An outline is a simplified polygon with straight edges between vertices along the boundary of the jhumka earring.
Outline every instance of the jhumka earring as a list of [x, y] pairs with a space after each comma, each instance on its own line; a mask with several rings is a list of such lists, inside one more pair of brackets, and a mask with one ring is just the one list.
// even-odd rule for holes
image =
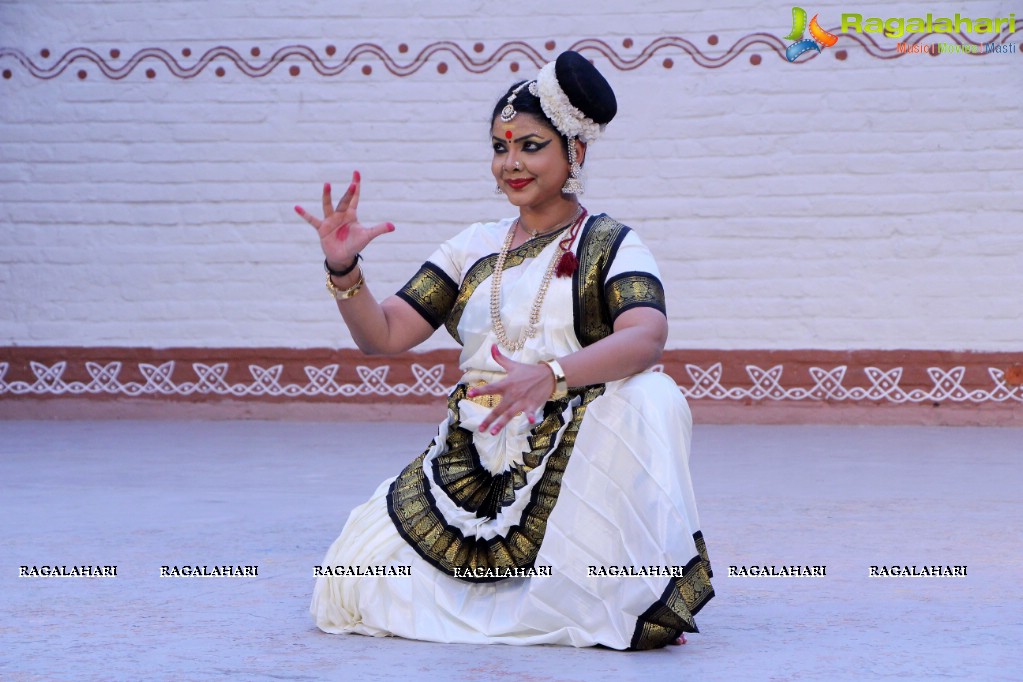
[[570, 166], [570, 174], [561, 190], [564, 194], [584, 194], [584, 188], [581, 176], [582, 170], [579, 164], [578, 165], [575, 144], [575, 138], [570, 138], [568, 142], [568, 158]]
[[498, 184], [495, 188], [494, 192], [497, 196], [498, 195], [504, 194], [504, 191]]

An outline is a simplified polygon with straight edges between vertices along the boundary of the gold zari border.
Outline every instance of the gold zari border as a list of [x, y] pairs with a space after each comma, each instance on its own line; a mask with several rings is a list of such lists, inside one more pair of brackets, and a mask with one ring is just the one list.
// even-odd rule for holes
[[[492, 275], [499, 254], [494, 253], [482, 258], [473, 264], [462, 281], [450, 311], [445, 322], [445, 327], [459, 345], [464, 345], [459, 335], [457, 327], [468, 301], [479, 285]], [[553, 240], [561, 235], [565, 228], [558, 230], [527, 241], [518, 247], [509, 251], [504, 265], [505, 270], [520, 265], [524, 260], [538, 256]]]
[[698, 531], [693, 535], [699, 553], [689, 561], [682, 577], [671, 579], [659, 599], [639, 617], [630, 646], [631, 650], [645, 650], [663, 647], [675, 641], [684, 632], [698, 632], [694, 617], [714, 595], [711, 579], [710, 564], [702, 532]]
[[[436, 503], [428, 487], [423, 465], [426, 451], [404, 469], [393, 482], [387, 494], [388, 511], [400, 535], [429, 563], [439, 570], [453, 576], [456, 568], [461, 569], [458, 578], [473, 582], [494, 582], [502, 577], [475, 577], [476, 573], [494, 573], [484, 569], [527, 568], [533, 565], [545, 534], [547, 521], [557, 501], [564, 472], [574, 445], [575, 438], [589, 403], [604, 392], [603, 384], [572, 392], [582, 399], [556, 448], [547, 455], [544, 473], [534, 485], [530, 501], [526, 506], [518, 523], [504, 535], [485, 540], [475, 537], [465, 537], [460, 530], [448, 524], [436, 507]], [[534, 452], [549, 449], [550, 440], [561, 426], [561, 416], [573, 394], [567, 398], [547, 403], [544, 422], [535, 431], [536, 437], [529, 442]], [[550, 421], [558, 426], [552, 430], [545, 425]], [[464, 384], [457, 389], [464, 393]]]
[[451, 278], [433, 263], [427, 262], [422, 265], [420, 269], [396, 294], [415, 308], [434, 329], [438, 328], [448, 316], [454, 303], [457, 290], [457, 285]]
[[618, 247], [631, 229], [602, 213], [589, 224], [581, 236], [578, 258], [579, 265], [573, 279], [575, 293], [574, 310], [574, 321], [577, 338], [584, 347], [610, 335], [613, 331], [612, 322], [604, 298], [604, 284], [608, 268], [613, 261]]
[[[562, 411], [551, 411], [548, 417], [535, 427], [529, 439], [530, 450], [524, 454], [522, 466], [514, 465], [508, 471], [495, 475], [482, 466], [478, 453], [473, 444], [473, 433], [461, 427], [452, 425], [449, 429], [445, 451], [433, 459], [432, 479], [458, 507], [474, 513], [480, 517], [496, 518], [500, 509], [512, 503], [515, 498], [515, 492], [526, 484], [526, 475], [542, 463], [563, 423], [559, 418]], [[449, 397], [448, 406], [451, 414], [458, 414], [458, 402], [465, 398], [467, 385], [458, 385]], [[574, 444], [575, 432], [566, 431], [565, 437], [570, 439], [569, 445]], [[565, 402], [554, 403], [564, 409]]]
[[649, 273], [641, 272], [627, 272], [616, 276], [607, 282], [605, 286], [605, 296], [612, 324], [620, 314], [634, 307], [652, 307], [665, 314], [666, 310], [664, 291], [661, 282], [655, 277]]

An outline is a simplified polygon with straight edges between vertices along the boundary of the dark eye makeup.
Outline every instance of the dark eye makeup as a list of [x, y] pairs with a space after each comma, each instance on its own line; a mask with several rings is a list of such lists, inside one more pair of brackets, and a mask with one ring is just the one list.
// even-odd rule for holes
[[[551, 138], [542, 142], [531, 140], [522, 141], [522, 150], [526, 152], [533, 153], [541, 151], [553, 141]], [[492, 145], [493, 151], [498, 154], [506, 152], [507, 147], [505, 142], [494, 138]]]
[[545, 148], [552, 140], [549, 139], [541, 143], [534, 141], [526, 141], [523, 145], [523, 150], [527, 152], [538, 152]]

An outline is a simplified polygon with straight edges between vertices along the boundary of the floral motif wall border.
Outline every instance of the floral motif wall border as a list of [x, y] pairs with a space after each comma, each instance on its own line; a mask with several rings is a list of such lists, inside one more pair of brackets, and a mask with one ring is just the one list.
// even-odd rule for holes
[[[459, 376], [456, 351], [435, 351], [374, 360], [352, 350], [237, 349], [11, 348], [0, 350], [0, 399], [75, 397], [102, 399], [144, 398], [185, 401], [236, 399], [251, 401], [431, 402], [444, 395]], [[761, 401], [781, 403], [952, 404], [997, 404], [1023, 407], [1023, 354], [922, 351], [748, 351], [670, 350], [658, 368], [671, 374], [689, 400], [746, 403]]]
[[[227, 75], [229, 70], [250, 78], [262, 78], [283, 67], [294, 78], [311, 72], [323, 77], [332, 77], [356, 70], [363, 76], [372, 76], [377, 68], [402, 78], [430, 68], [443, 75], [456, 66], [469, 73], [484, 73], [500, 67], [517, 73], [523, 66], [540, 67], [563, 49], [572, 49], [594, 58], [601, 58], [619, 71], [631, 71], [651, 63], [667, 70], [674, 67], [677, 59], [689, 59], [697, 68], [719, 69], [745, 56], [749, 65], [760, 66], [765, 55], [786, 61], [786, 41], [776, 35], [760, 32], [746, 34], [727, 47], [715, 33], [690, 39], [680, 36], [659, 36], [640, 46], [630, 37], [614, 43], [591, 37], [562, 45], [552, 39], [539, 46], [519, 40], [493, 44], [476, 41], [470, 47], [451, 41], [435, 41], [413, 50], [407, 43], [397, 44], [393, 55], [390, 46], [363, 42], [343, 50], [332, 44], [314, 45], [294, 44], [265, 50], [261, 46], [239, 47], [219, 45], [197, 50], [187, 47], [144, 47], [129, 54], [117, 47], [101, 50], [88, 47], [72, 47], [59, 54], [45, 46], [34, 52], [0, 46], [3, 79], [13, 79], [16, 67], [34, 79], [51, 80], [68, 74], [82, 80], [95, 76], [118, 81], [139, 72], [150, 80], [162, 75], [187, 80], [209, 72], [218, 79]], [[796, 65], [827, 57], [845, 61], [852, 51], [874, 59], [886, 60], [915, 57], [912, 51], [900, 50], [895, 40], [876, 41], [870, 34], [842, 33], [838, 48], [800, 60]], [[981, 45], [962, 33], [906, 34], [898, 42], [915, 47], [930, 38], [959, 45]], [[1006, 30], [991, 37], [991, 43], [1003, 45], [1022, 32], [1023, 28], [1011, 33]], [[993, 53], [981, 51], [967, 55], [976, 58], [990, 58]], [[937, 48], [925, 50], [937, 57]]]

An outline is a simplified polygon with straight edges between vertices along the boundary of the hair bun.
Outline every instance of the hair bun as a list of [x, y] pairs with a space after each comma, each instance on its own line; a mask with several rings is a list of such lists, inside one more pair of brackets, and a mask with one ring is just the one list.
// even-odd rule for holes
[[559, 85], [573, 106], [580, 110], [584, 115], [602, 126], [611, 121], [617, 113], [617, 103], [613, 90], [608, 82], [590, 61], [576, 51], [565, 51], [559, 55], [555, 63], [555, 75]]

